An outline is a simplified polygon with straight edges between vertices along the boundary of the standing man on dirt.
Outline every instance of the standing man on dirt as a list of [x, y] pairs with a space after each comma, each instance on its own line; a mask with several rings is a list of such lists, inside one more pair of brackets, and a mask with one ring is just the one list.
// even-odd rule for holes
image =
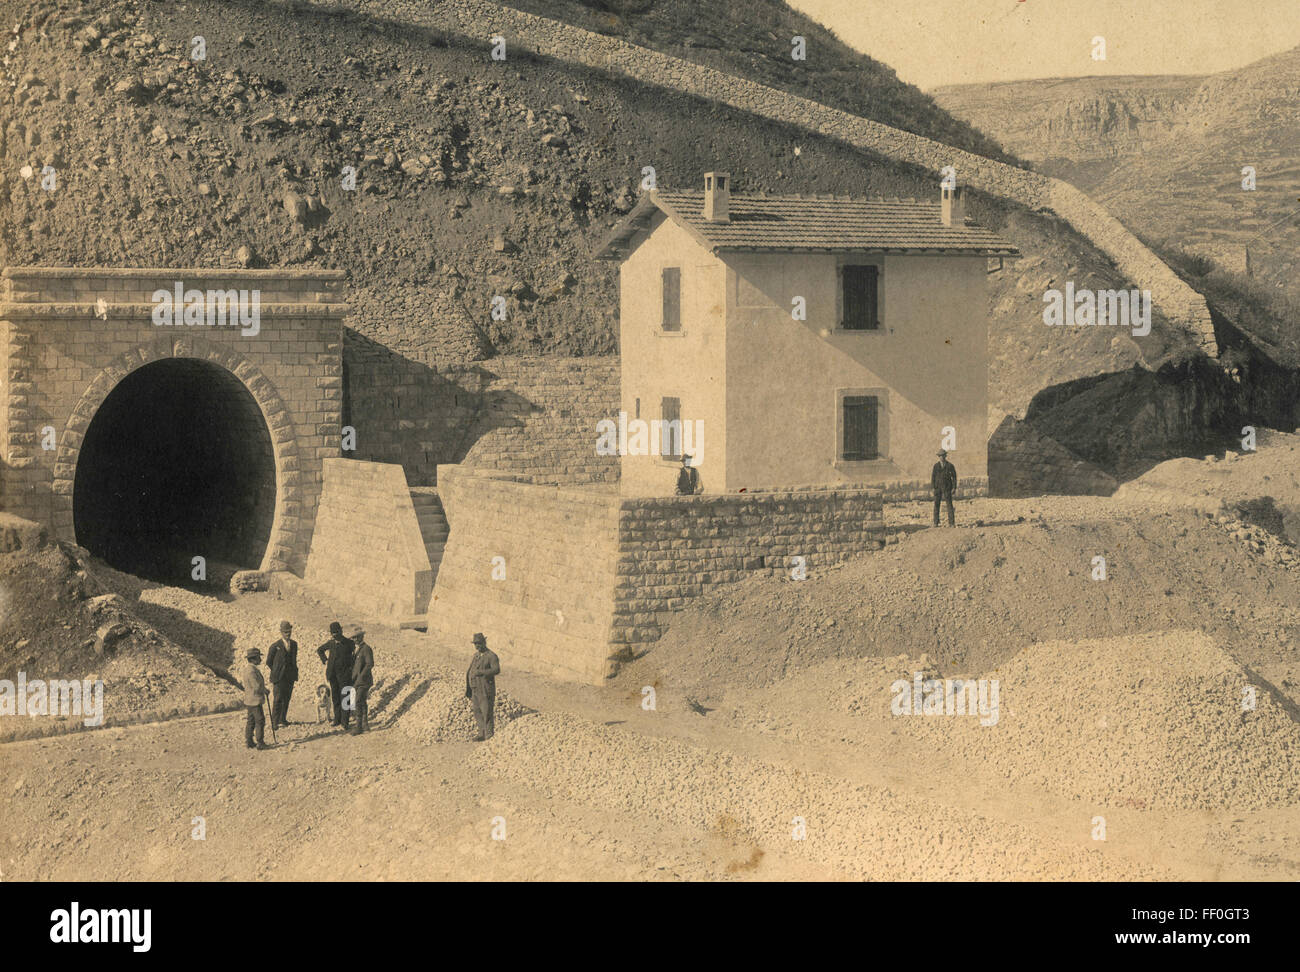
[[472, 640], [476, 650], [467, 672], [466, 697], [471, 700], [479, 731], [473, 741], [484, 741], [492, 737], [494, 728], [495, 678], [500, 672], [499, 659], [488, 647], [483, 633], [476, 633]]
[[264, 742], [265, 720], [263, 704], [267, 694], [266, 685], [261, 673], [257, 666], [261, 660], [261, 649], [253, 648], [246, 653], [246, 663], [240, 670], [240, 679], [244, 691], [243, 702], [247, 711], [247, 717], [245, 731], [246, 747], [261, 750], [267, 749]]
[[325, 674], [330, 688], [334, 717], [333, 725], [348, 729], [350, 722], [350, 712], [345, 710], [342, 705], [342, 691], [352, 676], [354, 647], [353, 642], [342, 635], [342, 629], [339, 621], [332, 621], [328, 627], [332, 638], [318, 648], [318, 656], [325, 667]]
[[273, 643], [268, 652], [267, 663], [273, 689], [272, 728], [288, 726], [287, 712], [294, 685], [299, 675], [297, 664], [298, 643], [291, 638], [292, 626], [287, 620], [280, 623], [281, 638]]
[[947, 459], [948, 452], [942, 448], [937, 454], [939, 460], [932, 469], [932, 485], [934, 500], [933, 525], [937, 527], [940, 523], [940, 501], [946, 501], [948, 527], [955, 527], [955, 516], [953, 502], [957, 481], [955, 468]]
[[373, 648], [364, 640], [365, 632], [358, 626], [352, 635], [355, 651], [351, 680], [355, 695], [355, 705], [356, 723], [351, 731], [353, 735], [358, 735], [369, 729], [368, 716], [368, 696], [373, 683]]

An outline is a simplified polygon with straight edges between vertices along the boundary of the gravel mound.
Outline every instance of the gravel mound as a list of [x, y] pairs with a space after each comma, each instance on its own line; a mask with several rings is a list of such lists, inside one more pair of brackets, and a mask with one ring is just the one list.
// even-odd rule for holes
[[[1157, 875], [1130, 863], [1103, 857], [1093, 849], [1048, 846], [1028, 829], [898, 794], [890, 789], [849, 782], [825, 774], [803, 771], [626, 730], [540, 713], [516, 723], [467, 757], [486, 774], [526, 786], [543, 788], [556, 796], [631, 819], [649, 818], [690, 829], [730, 847], [729, 871], [757, 869], [768, 852], [806, 857], [854, 879], [911, 880], [992, 880], [1060, 878], [1114, 880], [1151, 878]], [[806, 838], [793, 840], [794, 817], [806, 822]]]
[[[470, 701], [464, 696], [464, 675], [413, 673], [400, 690], [389, 696], [382, 685], [378, 691], [384, 705], [373, 710], [376, 722], [393, 719], [393, 726], [422, 744], [470, 740], [477, 734], [477, 728]], [[494, 718], [497, 737], [514, 720], [532, 711], [497, 689]]]
[[[657, 685], [695, 696], [707, 704], [723, 701], [729, 691], [753, 690], [782, 681], [801, 670], [836, 659], [929, 655], [943, 671], [983, 672], [1007, 662], [1020, 650], [1041, 641], [1125, 636], [1186, 628], [1201, 630], [1252, 666], [1277, 657], [1278, 647], [1300, 637], [1300, 570], [1288, 568], [1265, 547], [1235, 538], [1207, 517], [1183, 510], [1140, 513], [1087, 522], [1070, 521], [1050, 510], [1067, 508], [1077, 499], [1069, 496], [1056, 505], [1034, 501], [1045, 512], [1033, 521], [914, 533], [888, 548], [837, 567], [810, 572], [808, 580], [756, 577], [716, 591], [675, 614], [664, 637], [618, 675], [620, 683], [631, 686]], [[1106, 557], [1108, 580], [1091, 580], [1093, 556]]]
[[[1047, 642], [1034, 645], [985, 677], [999, 679], [999, 719], [995, 726], [981, 726], [979, 717], [913, 716], [891, 719], [893, 727], [986, 773], [1069, 797], [1137, 808], [1256, 809], [1290, 806], [1300, 802], [1300, 725], [1269, 684], [1245, 671], [1201, 632], [1181, 630], [1158, 634], [1075, 642]], [[1254, 685], [1255, 709], [1243, 712], [1243, 689]]]

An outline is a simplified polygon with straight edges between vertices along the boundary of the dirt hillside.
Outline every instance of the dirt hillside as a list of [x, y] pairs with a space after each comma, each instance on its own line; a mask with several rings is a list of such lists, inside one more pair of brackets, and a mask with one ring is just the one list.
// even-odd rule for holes
[[[230, 682], [136, 615], [130, 603], [97, 580], [94, 565], [77, 546], [52, 540], [43, 526], [0, 512], [0, 677], [16, 683], [20, 671], [26, 680], [103, 679], [103, 714], [106, 725], [185, 712], [209, 711], [231, 703], [236, 691]], [[19, 738], [65, 726], [64, 720], [17, 716], [0, 720], [0, 738]], [[65, 725], [74, 726], [83, 720], [71, 717]]]
[[[667, 634], [618, 677], [629, 685], [666, 684], [709, 701], [730, 689], [767, 685], [802, 667], [837, 658], [927, 655], [940, 670], [982, 674], [1004, 663], [1029, 644], [1045, 640], [1090, 639], [1194, 627], [1230, 648], [1245, 665], [1276, 659], [1278, 642], [1300, 637], [1300, 561], [1287, 545], [1273, 544], [1269, 556], [1205, 516], [1190, 511], [1132, 512], [1113, 508], [1105, 518], [1070, 518], [1075, 501], [1064, 497], [1030, 522], [917, 532], [878, 553], [810, 576], [805, 581], [756, 577], [701, 600], [676, 616]], [[1107, 580], [1092, 580], [1094, 556], [1105, 557]]]

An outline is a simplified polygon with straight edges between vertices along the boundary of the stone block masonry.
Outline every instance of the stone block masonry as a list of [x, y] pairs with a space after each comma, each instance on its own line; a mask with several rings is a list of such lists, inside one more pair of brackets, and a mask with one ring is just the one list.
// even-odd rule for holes
[[507, 667], [512, 666], [571, 681], [598, 683], [613, 671], [609, 636], [612, 621], [618, 514], [618, 495], [609, 488], [552, 486], [523, 483], [507, 475], [447, 464], [438, 468], [439, 493], [450, 528], [428, 615], [429, 627], [464, 645], [468, 657], [473, 633], [481, 630]]
[[793, 572], [802, 567], [809, 577], [818, 569], [878, 550], [885, 544], [881, 488], [807, 488], [759, 491], [738, 495], [708, 495], [624, 500], [620, 502], [614, 617], [611, 643], [634, 651], [659, 639], [674, 614], [692, 599], [718, 587], [756, 574], [785, 577], [798, 584]]
[[980, 156], [770, 87], [608, 36], [481, 0], [442, 0], [434, 5], [418, 0], [351, 0], [352, 7], [442, 29], [482, 43], [486, 58], [490, 36], [501, 35], [511, 44], [547, 57], [633, 78], [644, 83], [674, 90], [817, 133], [892, 160], [924, 168], [937, 175], [944, 166], [954, 166], [961, 183], [1034, 209], [1052, 210], [1106, 254], [1138, 288], [1150, 290], [1156, 306], [1170, 320], [1194, 333], [1206, 354], [1218, 354], [1211, 314], [1203, 297], [1180, 279], [1157, 255], [1095, 201], [1066, 182]]
[[[58, 537], [75, 541], [73, 493], [78, 457], [89, 426], [101, 405], [122, 379], [137, 369], [164, 359], [192, 359], [228, 371], [245, 387], [261, 412], [274, 447], [274, 518], [261, 569], [301, 571], [306, 560], [320, 487], [322, 460], [339, 454], [345, 276], [334, 270], [220, 270], [209, 268], [98, 269], [11, 267], [0, 272], [0, 339], [5, 349], [1, 499], [5, 510], [50, 526]], [[157, 326], [151, 321], [153, 292], [172, 289], [177, 280], [187, 289], [260, 290], [260, 330], [248, 336], [233, 326]], [[46, 428], [53, 428], [57, 448], [42, 448]]]
[[435, 485], [437, 465], [459, 463], [509, 472], [529, 481], [548, 483], [610, 482], [618, 478], [618, 457], [595, 455], [596, 422], [617, 414], [619, 398], [619, 359], [615, 356], [570, 358], [555, 356], [504, 357], [449, 366], [418, 355], [399, 354], [349, 330], [345, 337], [345, 389], [344, 422], [357, 430], [355, 459], [401, 463], [412, 486]]
[[799, 556], [808, 572], [880, 549], [885, 542], [880, 488], [808, 488], [737, 495], [625, 499], [606, 486], [551, 486], [520, 482], [516, 477], [459, 466], [439, 468], [439, 491], [451, 527], [430, 607], [429, 627], [468, 646], [473, 632], [482, 630], [505, 663], [553, 677], [595, 684], [615, 673], [619, 660], [659, 639], [675, 613], [709, 590], [756, 574], [791, 577]]
[[400, 466], [333, 458], [323, 463], [323, 487], [304, 578], [312, 587], [365, 614], [394, 624], [426, 612], [433, 584], [433, 574], [404, 472]]
[[[930, 481], [891, 482], [883, 485], [883, 503], [933, 502], [933, 491]], [[962, 477], [959, 472], [958, 487], [953, 499], [962, 500], [978, 497], [985, 497], [989, 495], [989, 481], [987, 477]]]

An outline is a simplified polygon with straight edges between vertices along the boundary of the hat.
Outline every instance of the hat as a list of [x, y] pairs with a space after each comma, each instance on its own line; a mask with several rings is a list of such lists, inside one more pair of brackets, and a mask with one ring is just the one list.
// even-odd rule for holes
[[261, 650], [255, 647], [248, 650], [246, 654], [246, 659], [252, 661], [257, 661], [261, 659]]
[[340, 623], [336, 621], [334, 621], [329, 624], [329, 632], [333, 635], [342, 635], [342, 629]]
[[290, 631], [292, 628], [292, 624], [286, 620], [281, 621], [279, 626], [279, 630], [284, 631]]
[[486, 638], [481, 632], [479, 633], [475, 633], [472, 638], [472, 643], [476, 645], [481, 644], [486, 646]]
[[365, 632], [364, 628], [360, 625], [352, 625], [349, 631], [348, 637], [354, 639], [362, 638], [364, 636]]
[[936, 455], [940, 458], [946, 458], [949, 453], [945, 450], [941, 449]]

